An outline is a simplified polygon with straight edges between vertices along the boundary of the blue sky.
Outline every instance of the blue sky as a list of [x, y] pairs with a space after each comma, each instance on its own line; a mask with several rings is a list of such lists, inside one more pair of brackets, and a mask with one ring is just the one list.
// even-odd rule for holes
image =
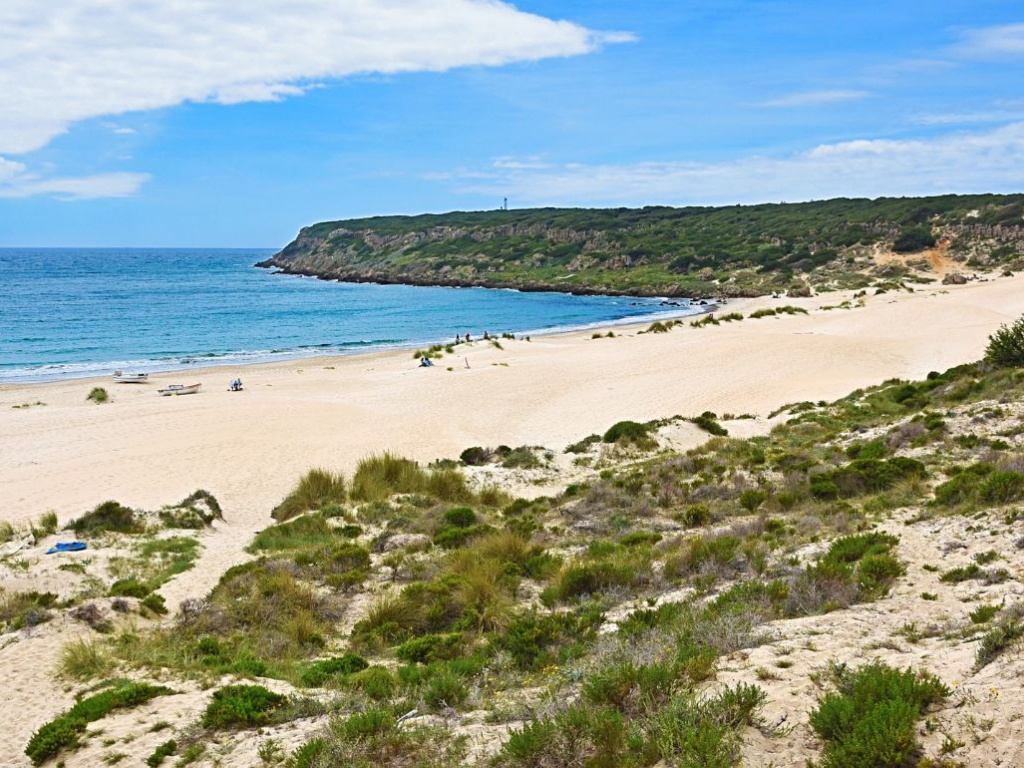
[[1024, 191], [1024, 8], [1018, 0], [839, 2], [784, 1], [497, 0], [130, 0], [65, 0], [43, 12], [37, 0], [6, 0], [0, 24], [0, 246], [284, 246], [302, 226], [321, 220], [383, 214], [495, 208], [508, 196], [510, 207], [722, 204], [864, 196]]

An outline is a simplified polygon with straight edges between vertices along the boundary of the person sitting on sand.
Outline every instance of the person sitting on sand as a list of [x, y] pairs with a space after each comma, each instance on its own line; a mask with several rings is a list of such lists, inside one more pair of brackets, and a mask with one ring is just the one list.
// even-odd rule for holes
[[431, 360], [425, 356], [421, 360], [420, 367], [431, 367], [433, 364]]

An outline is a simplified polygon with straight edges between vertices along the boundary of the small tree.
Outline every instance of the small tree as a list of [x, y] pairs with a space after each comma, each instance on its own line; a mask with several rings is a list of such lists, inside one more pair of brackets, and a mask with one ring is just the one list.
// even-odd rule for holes
[[985, 361], [998, 367], [1024, 367], [1024, 318], [1023, 316], [1010, 325], [1003, 325], [993, 334], [989, 337], [989, 341], [985, 354]]

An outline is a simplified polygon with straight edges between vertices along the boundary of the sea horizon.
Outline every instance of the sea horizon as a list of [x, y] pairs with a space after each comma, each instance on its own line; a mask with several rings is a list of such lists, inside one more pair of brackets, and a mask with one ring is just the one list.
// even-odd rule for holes
[[276, 251], [271, 248], [39, 248], [0, 248], [0, 268], [5, 278], [0, 288], [0, 383], [26, 383], [105, 376], [116, 370], [149, 373], [254, 364], [405, 349], [454, 341], [456, 334], [533, 336], [650, 321], [700, 312], [686, 300], [621, 296], [583, 296], [554, 292], [523, 292], [501, 289], [347, 283], [276, 273], [253, 265]]

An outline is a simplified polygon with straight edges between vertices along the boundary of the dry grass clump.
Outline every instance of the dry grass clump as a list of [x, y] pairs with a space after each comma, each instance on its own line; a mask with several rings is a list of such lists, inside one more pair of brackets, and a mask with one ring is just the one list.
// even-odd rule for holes
[[271, 517], [276, 520], [283, 521], [305, 512], [321, 509], [330, 503], [343, 504], [346, 499], [346, 487], [344, 475], [321, 468], [315, 468], [308, 471], [299, 481], [296, 487], [271, 511]]

